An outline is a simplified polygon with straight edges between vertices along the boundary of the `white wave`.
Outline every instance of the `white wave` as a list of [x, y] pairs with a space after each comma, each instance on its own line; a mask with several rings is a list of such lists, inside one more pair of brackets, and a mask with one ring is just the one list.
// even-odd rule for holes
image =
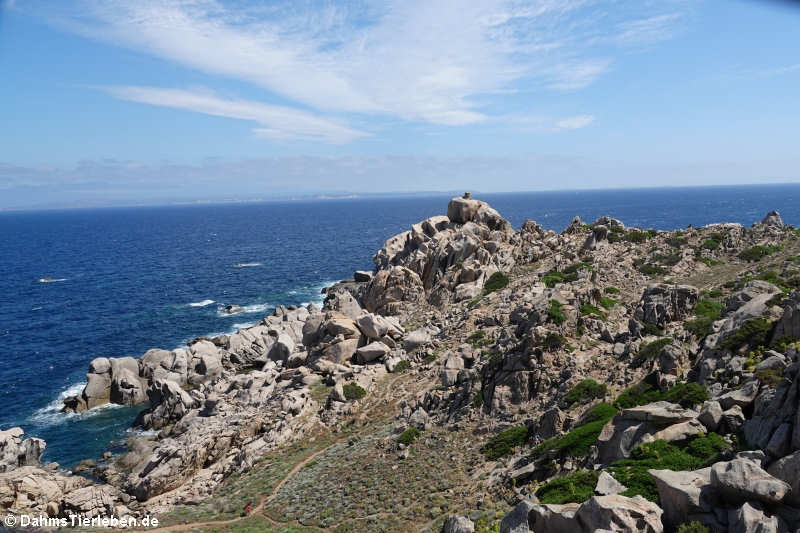
[[135, 436], [142, 437], [155, 436], [159, 434], [159, 430], [145, 430], [140, 428], [130, 427], [125, 430], [126, 433], [132, 434]]
[[259, 262], [251, 262], [249, 263], [238, 263], [234, 265], [234, 268], [238, 268], [255, 267], [263, 266], [263, 264]]
[[60, 282], [67, 281], [68, 278], [60, 278], [56, 279], [47, 277], [43, 278], [41, 278], [37, 281], [40, 283], [47, 283]]
[[109, 403], [98, 406], [82, 413], [65, 413], [61, 411], [65, 399], [80, 394], [86, 385], [86, 382], [79, 382], [68, 387], [59, 393], [56, 398], [45, 406], [35, 411], [29, 418], [30, 421], [41, 426], [47, 426], [59, 423], [67, 419], [76, 418], [84, 418], [93, 416], [107, 410], [120, 408], [124, 406], [117, 404]]
[[217, 313], [218, 317], [229, 317], [244, 314], [262, 313], [275, 307], [271, 303], [265, 302], [267, 303], [254, 304], [242, 306], [234, 306], [231, 310], [227, 310], [225, 306], [220, 306]]
[[210, 299], [207, 299], [202, 301], [189, 303], [188, 306], [193, 307], [204, 307], [212, 304], [216, 302], [215, 301]]
[[255, 322], [246, 322], [244, 323], [234, 323], [233, 326], [234, 330], [238, 330], [245, 329], [252, 327], [257, 323]]

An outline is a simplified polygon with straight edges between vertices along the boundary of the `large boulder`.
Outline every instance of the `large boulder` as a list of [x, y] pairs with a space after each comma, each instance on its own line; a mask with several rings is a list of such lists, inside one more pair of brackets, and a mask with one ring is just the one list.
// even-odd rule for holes
[[399, 314], [407, 305], [416, 303], [423, 299], [425, 292], [419, 275], [413, 271], [403, 266], [396, 266], [388, 270], [382, 270], [378, 272], [368, 285], [364, 300], [365, 307], [369, 312], [387, 315]]
[[751, 500], [756, 500], [769, 504], [780, 503], [791, 489], [789, 484], [771, 475], [754, 462], [742, 458], [729, 461], [716, 463], [711, 467], [710, 476], [711, 484], [725, 497], [727, 502], [745, 502]]
[[774, 461], [766, 470], [769, 474], [791, 486], [791, 491], [785, 499], [786, 504], [800, 507], [800, 451], [798, 451]]
[[696, 519], [707, 514], [705, 522], [709, 522], [715, 520], [713, 513], [719, 499], [711, 485], [710, 478], [710, 469], [705, 469], [694, 471], [682, 471], [660, 470], [651, 469], [647, 471], [655, 480], [659, 495], [660, 504], [664, 512], [663, 521], [668, 528], [675, 528], [689, 517]]
[[475, 529], [474, 523], [468, 518], [464, 516], [455, 515], [447, 518], [444, 523], [442, 530], [442, 533], [474, 533]]
[[692, 314], [698, 299], [698, 289], [692, 286], [684, 285], [652, 284], [645, 289], [639, 304], [635, 312], [635, 317], [642, 322], [653, 324], [663, 328], [667, 323], [684, 319]]
[[450, 221], [459, 224], [464, 224], [473, 220], [473, 218], [484, 203], [466, 196], [463, 197], [456, 197], [450, 200], [447, 210], [447, 216]]
[[357, 361], [361, 363], [366, 363], [380, 358], [390, 352], [390, 348], [380, 341], [376, 341], [357, 349], [356, 356]]
[[515, 506], [513, 510], [502, 519], [500, 525], [500, 533], [531, 533], [528, 520], [529, 515], [531, 510], [535, 504], [529, 500], [524, 500]]
[[146, 397], [145, 388], [142, 381], [137, 374], [128, 368], [123, 367], [116, 371], [113, 375], [110, 392], [110, 401], [115, 404], [133, 406], [145, 401]]
[[581, 504], [547, 505], [533, 504], [529, 513], [529, 529], [536, 533], [591, 533], [601, 531], [663, 533], [663, 528], [661, 520], [662, 510], [655, 504], [639, 496], [632, 498], [616, 495], [595, 496]]
[[20, 467], [35, 465], [39, 465], [41, 456], [44, 452], [46, 444], [44, 440], [33, 437], [23, 440], [24, 432], [20, 427], [15, 427], [4, 431], [0, 431], [0, 472], [9, 472]]
[[780, 517], [771, 515], [764, 510], [763, 506], [756, 502], [745, 502], [741, 507], [729, 510], [727, 515], [729, 527], [728, 528], [728, 533], [788, 533], [790, 530]]

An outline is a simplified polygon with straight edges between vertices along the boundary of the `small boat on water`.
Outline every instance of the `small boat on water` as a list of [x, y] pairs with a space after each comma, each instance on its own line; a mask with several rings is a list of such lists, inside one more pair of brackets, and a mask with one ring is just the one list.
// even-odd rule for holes
[[38, 280], [41, 283], [49, 283], [54, 281], [54, 279], [50, 277], [45, 277]]

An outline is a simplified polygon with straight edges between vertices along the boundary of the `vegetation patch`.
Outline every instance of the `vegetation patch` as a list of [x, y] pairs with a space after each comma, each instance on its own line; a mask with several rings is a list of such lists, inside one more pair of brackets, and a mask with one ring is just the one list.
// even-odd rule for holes
[[712, 533], [712, 531], [706, 526], [697, 521], [693, 521], [688, 523], [682, 524], [677, 528], [676, 533]]
[[685, 237], [675, 236], [672, 237], [668, 237], [665, 241], [667, 244], [675, 248], [681, 248], [687, 245], [689, 243]]
[[548, 504], [581, 503], [592, 497], [600, 472], [583, 470], [552, 480], [539, 488], [535, 493], [541, 504]]
[[551, 351], [555, 351], [563, 347], [568, 347], [567, 342], [565, 337], [557, 333], [549, 332], [545, 338], [543, 342], [543, 346], [546, 350]]
[[783, 245], [776, 245], [764, 246], [758, 245], [746, 249], [739, 253], [738, 257], [743, 260], [750, 262], [756, 262], [770, 255], [783, 249]]
[[587, 454], [591, 446], [595, 444], [604, 425], [619, 412], [608, 403], [601, 403], [592, 408], [589, 413], [588, 422], [576, 428], [564, 435], [551, 438], [537, 445], [531, 452], [531, 457], [535, 458], [548, 453], [553, 453], [560, 457], [581, 457]]
[[721, 349], [727, 350], [734, 352], [746, 345], [753, 348], [761, 345], [765, 345], [770, 334], [773, 328], [773, 324], [764, 318], [755, 318], [747, 321], [732, 335], [723, 340], [718, 346]]
[[582, 270], [586, 270], [592, 272], [595, 270], [593, 268], [588, 262], [582, 261], [571, 264], [562, 270], [563, 271], [552, 270], [542, 277], [542, 282], [549, 288], [553, 288], [560, 283], [568, 283], [576, 281], [579, 279], [579, 274]]
[[613, 307], [617, 305], [618, 301], [614, 299], [609, 297], [601, 297], [598, 301], [599, 305], [604, 308], [608, 310], [612, 309]]
[[560, 325], [564, 323], [567, 319], [567, 318], [562, 308], [562, 304], [556, 300], [550, 300], [550, 306], [548, 310], [548, 319], [555, 324]]
[[344, 385], [343, 388], [344, 395], [347, 400], [356, 400], [364, 398], [368, 392], [364, 388], [353, 382], [351, 382]]
[[665, 337], [641, 346], [638, 353], [633, 362], [633, 366], [639, 366], [649, 360], [656, 358], [666, 346], [670, 345], [674, 340], [670, 337]]
[[406, 360], [401, 361], [395, 365], [392, 371], [394, 373], [402, 373], [410, 369], [411, 367], [410, 361]]
[[616, 287], [610, 286], [604, 288], [604, 292], [607, 294], [619, 294], [621, 290]]
[[699, 340], [701, 340], [711, 333], [711, 329], [714, 322], [722, 317], [723, 303], [709, 298], [701, 298], [698, 302], [695, 311], [696, 319], [689, 321], [685, 324], [686, 329], [694, 335]]
[[491, 344], [491, 340], [487, 338], [484, 330], [477, 330], [465, 339], [471, 344], [473, 348], [478, 348], [482, 347], [487, 346]]
[[619, 409], [625, 409], [660, 401], [666, 401], [678, 404], [685, 408], [689, 408], [702, 403], [708, 399], [708, 394], [704, 386], [694, 382], [677, 384], [664, 392], [658, 390], [653, 382], [653, 377], [649, 376], [645, 380], [627, 389], [620, 394], [613, 404]]
[[730, 445], [720, 436], [714, 433], [710, 433], [696, 438], [682, 449], [663, 440], [643, 444], [634, 449], [630, 459], [626, 459], [615, 462], [610, 469], [616, 480], [629, 488], [621, 494], [630, 497], [640, 495], [654, 502], [659, 503], [657, 487], [654, 480], [647, 470], [655, 469], [679, 471], [699, 469], [714, 463], [721, 458], [722, 454], [730, 449]]
[[398, 442], [407, 446], [411, 445], [421, 434], [420, 430], [413, 427], [409, 427], [398, 436]]
[[606, 320], [606, 315], [597, 307], [590, 304], [581, 304], [580, 309], [581, 315], [589, 316], [593, 315], [602, 320]]
[[511, 454], [515, 448], [525, 443], [528, 436], [528, 429], [523, 425], [509, 428], [491, 437], [487, 443], [481, 448], [481, 452], [483, 453], [487, 460], [495, 460]]
[[637, 267], [641, 273], [651, 277], [656, 276], [663, 275], [667, 272], [664, 268], [660, 266], [647, 263], [640, 263]]
[[607, 391], [607, 387], [605, 384], [601, 384], [592, 379], [584, 379], [571, 389], [569, 393], [564, 398], [565, 405], [570, 406], [577, 403], [584, 403], [592, 400], [596, 398], [600, 398], [604, 397]]
[[494, 272], [486, 282], [484, 286], [484, 295], [487, 295], [491, 293], [502, 289], [506, 287], [509, 283], [509, 277], [505, 273], [499, 272]]

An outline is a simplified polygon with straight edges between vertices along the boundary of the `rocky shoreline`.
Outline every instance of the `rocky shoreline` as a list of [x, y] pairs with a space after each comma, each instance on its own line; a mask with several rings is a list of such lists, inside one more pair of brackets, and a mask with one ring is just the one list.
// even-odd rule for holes
[[[81, 412], [104, 404], [147, 405], [134, 424], [154, 434], [127, 440], [127, 453], [84, 468], [94, 480], [39, 463], [46, 443], [13, 429], [0, 433], [0, 510], [11, 513], [123, 517], [167, 513], [190, 521], [234, 483], [272, 468], [294, 446], [345, 439], [355, 454], [361, 442], [377, 439], [377, 448], [365, 451], [364, 461], [407, 468], [424, 459], [418, 448], [451, 441], [450, 434], [471, 436], [447, 459], [472, 479], [448, 484], [453, 496], [427, 515], [410, 501], [376, 524], [374, 531], [514, 532], [609, 531], [800, 531], [800, 278], [800, 236], [774, 212], [749, 228], [734, 223], [667, 232], [632, 228], [608, 216], [587, 225], [577, 218], [559, 235], [527, 220], [518, 232], [490, 205], [467, 196], [451, 199], [446, 216], [432, 217], [387, 240], [374, 257], [375, 269], [329, 287], [322, 307], [281, 307], [256, 325], [230, 335], [192, 340], [186, 348], [149, 350], [139, 358], [97, 358], [90, 362], [85, 390], [65, 401], [64, 411]], [[354, 531], [347, 504], [338, 518], [315, 508], [290, 519], [304, 526]], [[266, 504], [291, 490], [291, 502], [308, 490], [288, 483], [261, 497], [265, 521], [279, 523]], [[502, 514], [483, 520], [487, 501]], [[369, 483], [375, 493], [389, 481], [381, 478]], [[322, 460], [335, 449], [319, 448]]]

